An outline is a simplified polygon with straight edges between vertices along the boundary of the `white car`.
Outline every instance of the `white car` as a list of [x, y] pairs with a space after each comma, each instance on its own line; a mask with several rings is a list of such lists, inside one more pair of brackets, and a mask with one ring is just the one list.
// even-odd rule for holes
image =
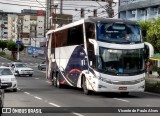
[[27, 75], [32, 76], [34, 72], [32, 68], [27, 67], [25, 64], [16, 62], [12, 64], [11, 67], [13, 71], [16, 76]]
[[17, 80], [14, 75], [14, 74], [11, 69], [12, 68], [8, 67], [1, 66], [0, 68], [0, 72], [1, 86], [8, 86], [8, 88], [6, 89], [13, 90], [15, 93], [17, 90]]

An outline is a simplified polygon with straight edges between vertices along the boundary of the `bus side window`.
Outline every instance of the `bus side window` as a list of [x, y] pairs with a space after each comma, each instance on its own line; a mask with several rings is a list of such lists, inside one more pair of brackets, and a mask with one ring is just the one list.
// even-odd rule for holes
[[68, 45], [79, 45], [84, 44], [83, 31], [83, 26], [82, 25], [78, 25], [78, 26], [71, 28], [68, 30], [68, 42], [67, 40]]

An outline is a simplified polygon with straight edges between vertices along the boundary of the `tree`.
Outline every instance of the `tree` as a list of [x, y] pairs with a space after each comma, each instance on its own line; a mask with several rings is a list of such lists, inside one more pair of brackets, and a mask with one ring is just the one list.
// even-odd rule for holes
[[[8, 50], [11, 51], [17, 51], [18, 49], [18, 48], [17, 44], [13, 41], [8, 41], [7, 46]], [[23, 51], [24, 47], [23, 43], [22, 45], [21, 43], [19, 46], [19, 51]]]
[[144, 41], [146, 41], [152, 44], [154, 48], [155, 53], [159, 53], [160, 51], [160, 18], [156, 19], [154, 19], [149, 21], [143, 22], [139, 22], [139, 26], [140, 25], [142, 30], [142, 34], [144, 38]]
[[147, 31], [146, 40], [151, 43], [154, 47], [155, 51], [155, 53], [159, 53], [160, 51], [160, 18], [153, 20], [148, 30]]
[[[10, 40], [12, 41], [8, 41], [7, 46], [8, 50], [12, 52], [13, 59], [14, 58], [16, 58], [16, 53], [17, 55], [18, 47], [17, 45], [14, 41]], [[24, 47], [23, 43], [22, 45], [21, 43], [19, 46], [19, 51], [23, 51]]]
[[151, 21], [145, 21], [141, 22], [138, 22], [139, 26], [140, 25], [142, 31], [142, 35], [145, 42], [146, 41], [147, 31], [149, 28], [151, 24]]
[[5, 40], [0, 40], [0, 47], [2, 50], [3, 51], [6, 47], [7, 49], [7, 41]]

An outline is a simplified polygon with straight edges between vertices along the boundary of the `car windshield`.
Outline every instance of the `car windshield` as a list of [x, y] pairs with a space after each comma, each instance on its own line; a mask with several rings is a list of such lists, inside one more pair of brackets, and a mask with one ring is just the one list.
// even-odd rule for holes
[[3, 75], [13, 75], [13, 74], [10, 69], [2, 69], [1, 67], [0, 72], [1, 77]]
[[19, 68], [24, 67], [28, 67], [24, 64], [15, 64], [16, 67]]
[[142, 40], [140, 28], [138, 25], [118, 23], [98, 23], [97, 26], [97, 39], [100, 41], [110, 42], [119, 43], [131, 43], [135, 42], [133, 43], [138, 43], [142, 42]]
[[144, 71], [144, 66], [143, 53], [143, 49], [127, 50], [110, 49], [105, 48], [101, 47], [100, 48], [100, 54], [98, 60], [98, 70], [99, 68], [101, 72], [107, 73], [115, 75], [120, 74], [129, 74], [142, 73], [140, 72]]

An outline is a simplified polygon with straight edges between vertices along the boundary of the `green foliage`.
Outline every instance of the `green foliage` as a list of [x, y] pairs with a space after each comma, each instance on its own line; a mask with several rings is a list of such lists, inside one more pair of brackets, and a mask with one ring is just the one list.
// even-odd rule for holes
[[155, 82], [153, 83], [149, 81], [146, 81], [145, 88], [146, 91], [148, 91], [160, 93], [160, 81]]
[[142, 31], [142, 35], [144, 39], [145, 42], [146, 40], [147, 30], [148, 30], [151, 24], [151, 22], [149, 21], [145, 22], [147, 21], [143, 22], [138, 22], [138, 23], [140, 26]]
[[[7, 46], [8, 50], [11, 51], [17, 51], [18, 49], [18, 48], [17, 44], [13, 41], [8, 41]], [[21, 43], [19, 46], [19, 51], [23, 51], [24, 47], [23, 43], [22, 45]]]
[[4, 52], [0, 52], [0, 56], [3, 56], [7, 54]]
[[150, 21], [143, 22], [139, 22], [140, 27], [141, 25], [142, 32], [144, 39], [144, 41], [146, 41], [150, 43], [154, 46], [155, 53], [159, 53], [160, 51], [160, 18], [156, 19], [154, 19]]
[[9, 41], [4, 40], [0, 40], [0, 47], [3, 51], [6, 47], [7, 49], [7, 42]]
[[12, 56], [8, 55], [4, 52], [0, 52], [0, 56], [12, 61], [16, 61]]

